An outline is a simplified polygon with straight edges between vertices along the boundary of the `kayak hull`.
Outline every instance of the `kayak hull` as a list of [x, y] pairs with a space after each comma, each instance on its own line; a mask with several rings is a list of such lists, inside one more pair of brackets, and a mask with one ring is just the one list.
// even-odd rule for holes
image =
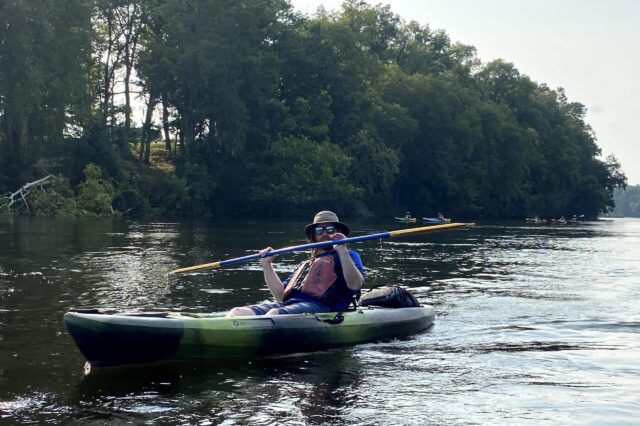
[[451, 219], [449, 218], [431, 218], [423, 217], [423, 223], [428, 224], [446, 224], [451, 223]]
[[69, 312], [64, 315], [65, 325], [78, 347], [92, 367], [147, 363], [168, 360], [211, 359], [219, 360], [245, 358], [327, 349], [327, 348], [388, 339], [419, 333], [432, 325], [435, 317], [434, 309], [430, 306], [391, 309], [377, 308], [362, 308], [344, 313], [340, 318], [336, 313], [266, 316], [228, 317], [218, 314], [146, 313], [114, 314], [75, 312]]
[[395, 220], [401, 222], [411, 223], [415, 223], [417, 222], [417, 218], [396, 217], [395, 216]]

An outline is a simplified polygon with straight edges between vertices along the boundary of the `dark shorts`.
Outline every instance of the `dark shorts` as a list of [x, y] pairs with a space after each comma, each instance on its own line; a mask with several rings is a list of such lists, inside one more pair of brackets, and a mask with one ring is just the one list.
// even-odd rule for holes
[[327, 306], [319, 302], [293, 298], [281, 303], [269, 303], [247, 306], [258, 315], [264, 315], [271, 309], [277, 308], [280, 314], [292, 314], [313, 313], [332, 312], [333, 310]]

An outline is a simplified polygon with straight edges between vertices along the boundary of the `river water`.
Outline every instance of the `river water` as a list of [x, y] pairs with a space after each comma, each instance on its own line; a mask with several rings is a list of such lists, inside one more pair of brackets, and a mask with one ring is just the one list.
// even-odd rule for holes
[[[168, 278], [167, 272], [176, 268], [246, 255], [266, 246], [281, 247], [304, 242], [300, 233], [305, 221], [233, 221], [210, 223], [140, 223], [117, 220], [64, 220], [1, 217], [0, 222], [0, 423], [99, 424], [451, 424], [638, 424], [640, 398], [640, 220], [618, 219], [561, 226], [529, 225], [518, 223], [481, 223], [468, 230], [443, 232], [353, 245], [361, 253], [368, 275], [368, 288], [396, 282], [412, 290], [422, 303], [435, 305], [437, 315], [434, 327], [415, 337], [325, 351], [226, 364], [202, 362], [84, 370], [84, 359], [63, 327], [62, 316], [69, 308], [92, 307], [127, 310], [167, 309], [194, 312], [213, 312], [268, 299], [258, 264], [245, 264], [205, 273]], [[353, 237], [403, 227], [390, 222], [350, 222]], [[276, 269], [285, 276], [305, 254], [278, 256]]]

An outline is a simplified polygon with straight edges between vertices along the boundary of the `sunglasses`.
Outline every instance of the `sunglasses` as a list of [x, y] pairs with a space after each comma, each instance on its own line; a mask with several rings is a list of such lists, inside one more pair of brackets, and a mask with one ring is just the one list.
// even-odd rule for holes
[[313, 230], [314, 234], [317, 235], [321, 235], [324, 231], [328, 234], [334, 234], [337, 230], [335, 226], [333, 225], [328, 225], [324, 226], [316, 226]]

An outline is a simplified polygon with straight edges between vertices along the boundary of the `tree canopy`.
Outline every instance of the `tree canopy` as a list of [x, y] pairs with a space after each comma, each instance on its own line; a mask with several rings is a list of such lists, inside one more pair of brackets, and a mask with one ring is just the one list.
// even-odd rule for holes
[[[313, 17], [295, 13], [286, 0], [55, 0], [8, 0], [0, 3], [0, 190], [5, 193], [46, 172], [62, 175], [84, 204], [97, 181], [104, 197], [90, 211], [103, 212], [108, 199], [116, 210], [132, 215], [195, 216], [271, 214], [284, 215], [331, 207], [346, 215], [388, 215], [407, 210], [429, 217], [441, 210], [454, 217], [499, 218], [583, 214], [591, 218], [614, 207], [613, 189], [626, 187], [626, 178], [614, 156], [603, 159], [593, 131], [585, 121], [585, 106], [568, 100], [562, 88], [553, 89], [533, 81], [511, 64], [499, 59], [482, 64], [473, 47], [451, 42], [447, 34], [395, 15], [386, 5], [347, 0], [337, 12], [318, 11]], [[132, 128], [132, 99], [139, 95], [147, 108], [142, 129]], [[166, 139], [159, 152], [151, 144], [161, 134]], [[50, 206], [41, 210], [55, 215]]]

